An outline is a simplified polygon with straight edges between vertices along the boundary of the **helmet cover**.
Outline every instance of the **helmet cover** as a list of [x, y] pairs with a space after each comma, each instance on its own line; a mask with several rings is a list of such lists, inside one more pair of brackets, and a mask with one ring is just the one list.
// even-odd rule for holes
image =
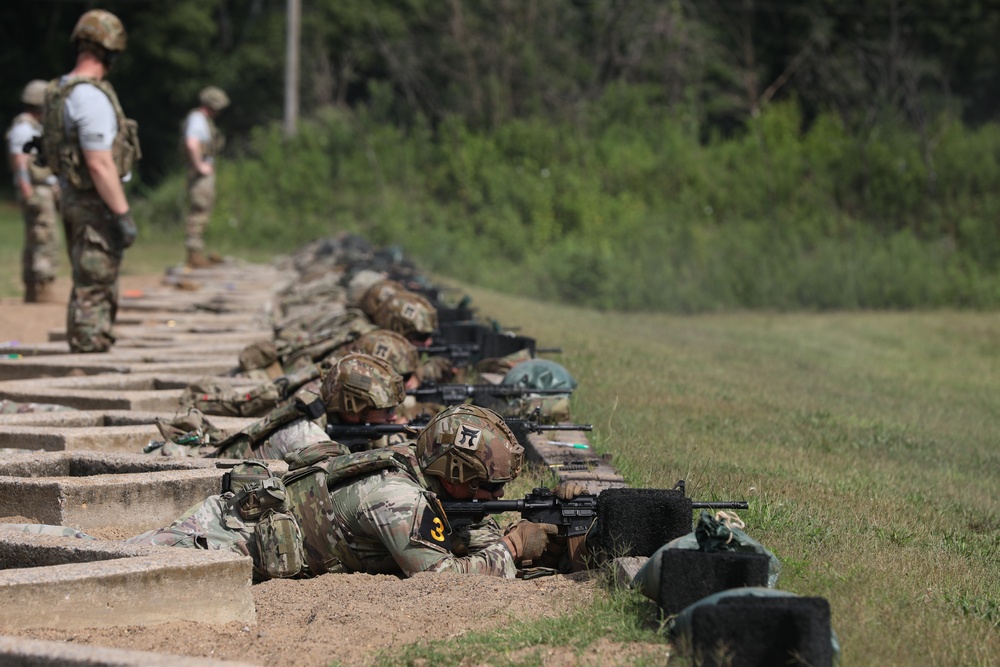
[[415, 373], [419, 363], [419, 353], [416, 347], [401, 334], [385, 329], [375, 329], [360, 336], [352, 345], [353, 350], [380, 358], [388, 362], [395, 372], [403, 376]]
[[321, 397], [329, 412], [337, 412], [349, 414], [359, 414], [368, 409], [386, 409], [395, 407], [405, 400], [405, 391], [402, 376], [395, 372], [386, 360], [371, 355], [360, 353], [353, 353], [343, 356], [322, 380]]
[[499, 414], [486, 408], [465, 404], [450, 407], [436, 415], [418, 435], [416, 450], [419, 464], [424, 472], [455, 484], [472, 481], [474, 490], [482, 483], [506, 483], [517, 477], [521, 470], [524, 458], [524, 449]]
[[368, 315], [371, 316], [375, 314], [383, 303], [395, 295], [406, 291], [404, 287], [396, 281], [392, 280], [381, 280], [370, 287], [364, 294], [359, 303], [359, 308]]
[[436, 309], [424, 296], [405, 290], [392, 296], [381, 304], [372, 319], [377, 326], [394, 331], [408, 337], [414, 335], [430, 336], [437, 328], [438, 322]]
[[21, 102], [26, 105], [40, 107], [44, 105], [45, 92], [48, 84], [45, 80], [33, 80], [26, 85], [22, 92], [21, 98]]
[[215, 111], [221, 111], [230, 105], [230, 100], [227, 94], [221, 89], [215, 86], [208, 86], [201, 90], [199, 94], [199, 102], [204, 106]]
[[126, 50], [127, 36], [123, 25], [119, 18], [107, 10], [95, 9], [86, 12], [81, 16], [71, 34], [70, 41], [74, 43], [80, 41], [86, 41], [94, 43], [109, 51], [118, 52]]

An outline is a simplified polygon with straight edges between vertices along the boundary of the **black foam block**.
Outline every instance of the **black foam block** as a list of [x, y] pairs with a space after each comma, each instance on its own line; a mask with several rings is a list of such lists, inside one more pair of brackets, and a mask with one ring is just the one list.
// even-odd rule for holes
[[815, 667], [832, 667], [832, 654], [829, 603], [823, 598], [778, 597], [758, 598], [748, 597], [725, 598], [715, 605], [705, 605], [695, 610], [692, 616], [692, 653], [694, 664], [700, 667], [770, 667], [781, 665], [793, 665]]
[[709, 553], [685, 549], [666, 549], [661, 556], [659, 603], [665, 614], [676, 614], [689, 605], [711, 594], [729, 589], [749, 586], [764, 587], [767, 583], [769, 558], [765, 555], [756, 553], [718, 552]]
[[600, 524], [599, 548], [606, 554], [613, 557], [624, 556], [649, 556], [666, 543], [693, 530], [692, 501], [676, 490], [619, 488], [605, 490], [598, 496], [598, 517]]

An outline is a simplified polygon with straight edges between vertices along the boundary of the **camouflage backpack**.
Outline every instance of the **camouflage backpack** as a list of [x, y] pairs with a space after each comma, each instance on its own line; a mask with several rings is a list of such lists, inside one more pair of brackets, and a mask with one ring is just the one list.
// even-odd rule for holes
[[566, 389], [566, 394], [529, 395], [515, 398], [501, 399], [504, 405], [496, 410], [509, 417], [527, 418], [536, 415], [541, 423], [552, 424], [570, 419], [570, 395], [577, 385], [576, 381], [562, 365], [552, 361], [540, 359], [532, 359], [515, 365], [508, 371], [501, 384], [529, 389], [554, 390]]
[[212, 415], [240, 417], [261, 417], [278, 407], [284, 398], [280, 387], [271, 381], [247, 388], [234, 387], [213, 382], [208, 378], [200, 382], [189, 385], [182, 394], [179, 402], [181, 406], [196, 408], [205, 414]]

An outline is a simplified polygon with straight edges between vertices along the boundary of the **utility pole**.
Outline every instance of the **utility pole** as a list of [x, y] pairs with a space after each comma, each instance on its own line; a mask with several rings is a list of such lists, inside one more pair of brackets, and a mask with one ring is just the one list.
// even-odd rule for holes
[[284, 132], [286, 137], [293, 137], [296, 133], [297, 124], [299, 113], [299, 57], [301, 26], [301, 0], [287, 0], [286, 35], [285, 89], [284, 104]]

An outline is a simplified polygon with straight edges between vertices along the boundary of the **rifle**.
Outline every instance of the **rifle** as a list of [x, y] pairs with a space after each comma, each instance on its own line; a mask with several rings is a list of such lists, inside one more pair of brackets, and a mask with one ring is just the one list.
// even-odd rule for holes
[[416, 397], [417, 401], [437, 403], [449, 406], [462, 404], [471, 397], [473, 404], [480, 404], [476, 401], [486, 397], [521, 397], [529, 395], [556, 395], [569, 394], [573, 390], [559, 389], [534, 389], [514, 385], [472, 384], [432, 384], [424, 387], [407, 390], [407, 394]]
[[538, 418], [540, 411], [536, 409], [533, 414], [533, 418], [524, 418], [504, 417], [504, 421], [514, 434], [518, 440], [525, 448], [529, 448], [528, 434], [552, 431], [593, 431], [593, 424], [541, 424]]
[[473, 355], [479, 351], [479, 345], [474, 343], [449, 343], [447, 344], [435, 345], [419, 348], [420, 352], [425, 353], [431, 356], [446, 356], [453, 364], [453, 365], [460, 368], [468, 366], [472, 359]]
[[[480, 522], [488, 515], [506, 512], [519, 512], [522, 518], [535, 523], [546, 523], [558, 526], [560, 535], [571, 537], [587, 534], [597, 517], [598, 496], [594, 494], [582, 494], [568, 501], [557, 498], [552, 491], [546, 488], [536, 488], [521, 500], [465, 501], [443, 501], [442, 505], [453, 530]], [[747, 501], [714, 501], [710, 502], [692, 502], [692, 509], [748, 509]], [[683, 496], [683, 479], [674, 488], [680, 490]]]
[[508, 512], [519, 512], [523, 518], [536, 523], [545, 523], [558, 525], [560, 535], [569, 536], [586, 535], [597, 516], [597, 495], [589, 494], [580, 495], [569, 501], [559, 500], [548, 488], [536, 488], [521, 500], [463, 501], [443, 501], [442, 504], [453, 531], [460, 528], [482, 521], [486, 515]]
[[333, 440], [347, 447], [353, 452], [366, 447], [369, 442], [389, 435], [404, 434], [415, 436], [419, 434], [423, 424], [415, 424], [411, 422], [410, 424], [328, 424], [326, 428], [327, 435]]

